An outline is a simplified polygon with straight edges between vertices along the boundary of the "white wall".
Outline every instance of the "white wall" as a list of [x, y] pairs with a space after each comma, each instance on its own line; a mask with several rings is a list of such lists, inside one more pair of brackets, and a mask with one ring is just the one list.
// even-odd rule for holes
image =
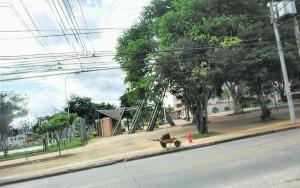
[[12, 137], [8, 137], [7, 140], [7, 146], [10, 147], [17, 147], [25, 145], [25, 134], [20, 134]]

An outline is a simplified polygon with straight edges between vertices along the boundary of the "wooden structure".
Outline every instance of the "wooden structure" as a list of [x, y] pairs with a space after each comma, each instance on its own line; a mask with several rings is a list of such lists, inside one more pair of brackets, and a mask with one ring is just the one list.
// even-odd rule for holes
[[112, 136], [118, 135], [123, 133], [121, 125], [121, 121], [125, 108], [117, 108], [119, 109], [105, 110], [99, 110], [97, 111], [98, 115], [98, 128], [99, 136], [107, 137]]

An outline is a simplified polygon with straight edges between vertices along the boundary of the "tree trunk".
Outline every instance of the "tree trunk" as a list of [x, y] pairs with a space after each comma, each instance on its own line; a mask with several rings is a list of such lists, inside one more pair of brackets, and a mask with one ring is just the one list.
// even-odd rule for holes
[[207, 134], [208, 132], [208, 117], [207, 108], [208, 98], [209, 98], [207, 94], [205, 97], [201, 98], [201, 107], [203, 116], [202, 119], [202, 129], [201, 133], [203, 134]]
[[263, 87], [263, 86], [259, 80], [258, 81], [258, 87], [257, 94], [259, 103], [260, 103], [262, 115], [261, 113], [261, 120], [265, 121], [270, 119], [271, 117], [271, 112], [269, 108], [267, 107], [264, 94]]
[[[56, 132], [56, 136], [54, 138], [57, 143], [56, 143], [58, 147], [58, 151], [59, 151], [59, 156], [61, 156], [61, 145], [60, 145], [60, 138], [58, 137], [58, 133]], [[57, 137], [56, 137], [57, 136]]]
[[201, 118], [202, 118], [201, 114], [201, 110], [199, 108], [198, 106], [194, 113], [194, 119], [192, 120], [195, 120], [197, 128], [199, 134], [201, 134], [202, 130], [202, 122]]
[[242, 113], [242, 108], [239, 97], [231, 97], [233, 98], [234, 110], [234, 114], [237, 114]]
[[190, 121], [190, 117], [189, 110], [186, 110], [186, 121], [189, 122]]
[[281, 83], [277, 83], [275, 87], [280, 96], [280, 101], [285, 102], [287, 102], [287, 99], [284, 94], [285, 94], [285, 87], [283, 82]]
[[234, 110], [234, 114], [242, 113], [242, 109], [240, 97], [240, 93], [239, 86], [229, 82], [227, 82], [225, 83], [233, 100]]
[[196, 113], [194, 112], [192, 112], [193, 116], [192, 122], [193, 124], [197, 124], [197, 120]]
[[4, 155], [4, 157], [8, 157], [8, 153], [7, 142], [7, 135], [5, 135], [1, 134], [0, 136], [0, 140], [2, 148]]
[[59, 146], [58, 144], [59, 150], [59, 156], [61, 156], [61, 152], [60, 141], [59, 142]]
[[197, 129], [199, 134], [206, 134], [208, 133], [208, 129], [207, 122], [208, 124], [207, 117], [207, 109], [206, 111], [207, 104], [207, 100], [205, 96], [204, 99], [199, 99], [198, 101], [198, 105], [196, 105], [194, 106], [193, 115], [193, 121], [196, 120]]
[[43, 151], [46, 151], [46, 138], [45, 140], [44, 135], [42, 139], [43, 147]]

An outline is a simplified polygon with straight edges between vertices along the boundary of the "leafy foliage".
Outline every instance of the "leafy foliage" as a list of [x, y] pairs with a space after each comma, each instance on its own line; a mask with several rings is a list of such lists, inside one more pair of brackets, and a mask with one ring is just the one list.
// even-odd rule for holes
[[1, 92], [0, 95], [0, 131], [1, 135], [6, 135], [6, 133], [8, 129], [10, 123], [16, 118], [24, 116], [27, 114], [27, 110], [26, 105], [27, 105], [24, 98], [19, 95], [12, 92]]
[[[225, 83], [230, 94], [234, 100], [236, 113], [241, 110], [243, 96], [246, 91], [257, 97], [262, 109], [262, 117], [267, 119], [270, 114], [265, 102], [265, 95], [272, 91], [272, 87], [282, 82], [277, 50], [273, 31], [269, 16], [269, 10], [266, 6], [267, 0], [253, 0], [249, 1], [231, 0], [175, 0], [171, 1], [153, 0], [141, 15], [141, 21], [133, 26], [119, 39], [116, 58], [122, 65], [126, 65], [126, 82], [129, 86], [122, 100], [128, 102], [144, 96], [137, 91], [144, 90], [143, 80], [152, 72], [159, 76], [154, 77], [168, 81], [169, 85], [169, 90], [191, 110], [197, 123], [199, 132], [207, 133], [207, 102], [211, 95], [220, 95], [222, 87]], [[289, 72], [293, 79], [298, 79], [300, 65], [296, 63], [299, 59], [296, 53], [295, 43], [291, 41], [291, 24], [287, 20], [281, 30], [284, 40], [284, 47], [288, 49], [286, 55]], [[153, 61], [153, 69], [148, 65]]]
[[[113, 109], [116, 107], [114, 105], [107, 103], [96, 103], [92, 102], [91, 98], [87, 97], [82, 97], [74, 95], [73, 95], [69, 101], [68, 101], [69, 112], [77, 114], [78, 116], [84, 118], [88, 124], [93, 124], [96, 116], [96, 110], [100, 110]], [[68, 110], [68, 108], [65, 108], [66, 113]]]

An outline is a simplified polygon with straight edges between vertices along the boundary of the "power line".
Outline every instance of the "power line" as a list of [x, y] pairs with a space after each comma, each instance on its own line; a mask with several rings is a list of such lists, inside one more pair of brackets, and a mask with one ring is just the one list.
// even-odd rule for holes
[[[86, 28], [87, 29], [88, 28], [88, 26], [84, 15], [83, 10], [81, 5], [80, 0], [77, 0], [77, 4], [78, 3], [81, 14]], [[94, 45], [92, 41], [89, 37], [90, 36], [86, 35], [88, 39], [91, 43], [94, 53], [95, 53], [95, 50]], [[86, 30], [86, 32], [88, 31]]]
[[[113, 67], [105, 66], [107, 67], [84, 67], [89, 70], [92, 69], [100, 68], [104, 70], [104, 69], [107, 70], [119, 68], [125, 69], [130, 68], [137, 68], [146, 67], [150, 65], [154, 66], [165, 66], [165, 64], [161, 64], [157, 62], [155, 63], [150, 63], [150, 62], [146, 64], [136, 65], [117, 65]], [[168, 64], [173, 60], [178, 61], [185, 61], [189, 60], [189, 63], [192, 59], [193, 61], [197, 60], [200, 60], [206, 57], [207, 58], [206, 56], [200, 56], [189, 58], [178, 59], [178, 56], [167, 56], [165, 57], [157, 59], [159, 60], [163, 60], [163, 59], [167, 60]], [[80, 69], [77, 68], [73, 69], [69, 69], [51, 70], [54, 71], [65, 71], [78, 70], [82, 70]], [[33, 72], [20, 72], [18, 73], [11, 73], [13, 74], [8, 73], [7, 75], [20, 74], [24, 74], [35, 73]], [[108, 63], [110, 62], [94, 62], [89, 64], [94, 65], [96, 65], [92, 63]], [[240, 55], [244, 54], [246, 55], [247, 53], [245, 52], [241, 53], [240, 51], [239, 53]], [[279, 50], [273, 50], [273, 52], [277, 52]], [[47, 72], [45, 71], [41, 71], [43, 72], [38, 72], [40, 73]], [[204, 55], [205, 55], [205, 53], [201, 54]], [[272, 52], [271, 50], [270, 52]], [[201, 55], [200, 53], [199, 55]], [[112, 64], [108, 64], [110, 65]], [[105, 64], [102, 64], [103, 65]]]
[[[75, 31], [76, 34], [74, 35], [77, 42], [81, 44], [84, 53], [88, 51], [87, 50], [86, 47], [84, 43], [81, 39], [80, 35], [79, 35], [75, 25], [76, 24], [77, 26], [77, 23], [75, 18], [74, 16], [75, 22], [74, 24], [74, 22], [72, 18], [73, 11], [72, 10], [71, 5], [70, 7], [71, 13], [67, 7], [66, 2], [70, 3], [69, 2], [68, 0], [64, 0], [62, 1], [65, 9], [67, 13], [67, 15], [65, 13], [64, 9], [63, 9], [61, 4], [59, 0], [57, 0], [59, 7], [60, 5], [61, 10], [67, 21], [70, 27], [73, 27], [73, 32]], [[70, 18], [70, 23], [69, 21]], [[68, 15], [68, 17], [66, 16]]]
[[[30, 68], [29, 71], [18, 72], [2, 73], [1, 72], [1, 76], [5, 76], [16, 75], [21, 74], [19, 75], [30, 74], [36, 73], [37, 74], [43, 73], [47, 73], [50, 71], [46, 69], [35, 68], [37, 69]], [[53, 72], [69, 71], [73, 71], [77, 70], [78, 71], [82, 70], [82, 67], [78, 67], [80, 68], [66, 68], [53, 70], [49, 69]], [[89, 69], [87, 70], [91, 69], [106, 68], [115, 68], [120, 66], [117, 63], [116, 65], [112, 67], [113, 66], [108, 66], [104, 67], [103, 64], [98, 64], [103, 66], [86, 67], [83, 68], [85, 69]], [[107, 65], [109, 65], [108, 63]], [[38, 71], [40, 72], [37, 72]]]
[[[58, 34], [44, 35], [40, 35], [32, 37], [16, 37], [6, 38], [8, 37], [4, 38], [0, 38], [0, 40], [14, 40], [23, 39], [38, 38], [42, 38], [57, 37], [62, 37], [66, 35], [69, 36], [83, 35], [87, 35], [87, 36], [91, 34], [100, 34], [103, 32], [96, 31], [94, 32], [81, 32], [76, 34], [74, 33], [70, 33]], [[88, 51], [87, 49], [86, 51]]]
[[119, 68], [113, 68], [105, 69], [107, 68], [102, 69], [103, 68], [99, 69], [82, 71], [82, 70], [77, 71], [73, 71], [61, 73], [52, 74], [42, 75], [31, 76], [23, 77], [12, 78], [0, 79], [0, 82], [9, 81], [14, 81], [27, 79], [38, 78], [53, 76], [64, 75], [76, 73], [93, 72], [97, 71], [110, 70], [117, 69], [121, 69]]
[[[50, 0], [47, 0], [49, 6], [56, 19], [57, 22], [60, 28], [63, 33], [66, 40], [69, 45], [73, 50], [76, 55], [77, 56], [78, 56], [77, 51], [73, 44], [72, 42], [71, 44], [71, 40], [70, 42], [64, 30], [65, 28], [66, 30], [66, 28], [60, 14], [59, 13], [59, 12], [53, 0], [52, 2], [57, 13], [58, 17], [56, 16], [55, 12], [50, 3]], [[81, 63], [80, 59], [78, 59], [79, 63]]]
[[[64, 31], [63, 27], [65, 27], [62, 20], [60, 15], [58, 13], [58, 18], [57, 15], [56, 16], [55, 12], [51, 5], [50, 0], [47, 0], [47, 2], [50, 8], [52, 13], [53, 13], [58, 24], [61, 30], [59, 30], [63, 33], [64, 37], [69, 45], [73, 50], [73, 51], [76, 55], [77, 52], [73, 44], [71, 43], [66, 35], [66, 33]], [[58, 11], [55, 5], [53, 1], [53, 4], [55, 7], [54, 7], [57, 12], [58, 12]], [[59, 22], [61, 21], [62, 23]]]
[[[10, 9], [20, 20], [21, 22], [25, 27], [26, 28], [29, 30], [30, 30], [30, 27], [28, 25], [23, 19], [12, 3], [8, 2], [0, 2], [0, 3], [9, 4], [5, 6], [1, 5], [0, 6], [1, 7], [6, 7]], [[44, 45], [45, 44], [41, 43], [41, 41], [37, 39], [33, 33], [31, 33], [38, 43], [39, 44], [44, 47]]]
[[[33, 25], [36, 30], [38, 29], [38, 27], [34, 20], [31, 16], [26, 6], [27, 5], [25, 5], [23, 0], [20, 0], [22, 6], [26, 13]], [[42, 42], [44, 42], [44, 43], [43, 47], [47, 50], [45, 51], [50, 51], [48, 52], [52, 53], [50, 48], [46, 41], [43, 39], [42, 38]], [[36, 31], [39, 33], [39, 37], [40, 36], [42, 35], [40, 31]], [[2, 40], [1, 38], [0, 40]]]
[[[0, 30], [0, 33], [18, 33], [35, 32], [61, 32], [61, 30], [57, 29], [30, 29], [26, 30]], [[77, 30], [82, 31], [100, 31], [104, 32], [105, 31], [110, 32], [114, 30], [119, 31], [123, 31], [130, 28], [77, 28]], [[74, 29], [70, 28], [66, 28], [65, 31], [74, 31]]]
[[[44, 61], [40, 59], [42, 58], [43, 59], [49, 58], [51, 59], [51, 57], [47, 57], [37, 56], [33, 57], [27, 56], [23, 57], [17, 56], [19, 57], [11, 56], [0, 56], [0, 59], [5, 60], [14, 60], [14, 58], [17, 59], [29, 59], [25, 61], [12, 62], [13, 64], [10, 63], [11, 66], [18, 66], [34, 64], [42, 64], [50, 62], [62, 61], [66, 61], [79, 58], [82, 59], [87, 59], [91, 58], [104, 57], [114, 56], [116, 55], [114, 53], [110, 54], [108, 54], [106, 50], [104, 54], [103, 52], [98, 55], [92, 54], [94, 55], [89, 56], [75, 57], [71, 54], [66, 53], [66, 55], [63, 55], [59, 54], [59, 57], [55, 57], [58, 59], [53, 60], [48, 60]], [[155, 50], [157, 51], [148, 51], [149, 55], [150, 53], [169, 52], [175, 51], [192, 50], [196, 50], [200, 48], [199, 47], [195, 48], [191, 48], [173, 49], [165, 51], [159, 50], [161, 51]], [[125, 54], [120, 54], [123, 55], [136, 55], [133, 53], [123, 53]], [[211, 48], [207, 48], [207, 46], [201, 46], [204, 47], [200, 49], [209, 49]], [[219, 48], [221, 48], [216, 46], [214, 47], [210, 47], [215, 49]], [[252, 42], [256, 42], [255, 39], [254, 41], [250, 41]], [[259, 45], [260, 43], [256, 44], [254, 45]], [[36, 60], [40, 60], [42, 61], [37, 61], [36, 63]], [[136, 53], [137, 55], [140, 53]], [[65, 57], [67, 58], [62, 58]]]
[[[29, 59], [28, 61], [14, 62], [13, 66], [20, 65], [29, 65], [25, 62], [30, 62], [30, 64], [40, 64], [50, 62], [55, 62], [55, 60], [51, 60], [36, 62], [32, 62], [33, 60], [34, 59], [49, 58], [51, 57], [45, 56], [43, 55], [45, 54], [31, 54], [33, 55], [15, 56], [0, 56], [0, 59], [5, 60], [13, 60], [13, 58], [20, 59]], [[189, 50], [206, 49], [221, 48], [217, 46], [201, 46], [201, 48], [199, 47], [188, 48], [174, 49], [166, 50], [164, 51], [160, 50], [144, 52], [151, 54], [151, 53], [168, 52], [176, 51]], [[114, 56], [116, 52], [108, 51], [101, 51], [99, 55], [92, 54], [90, 57], [88, 56], [79, 57], [82, 59], [83, 58], [88, 58], [105, 57]], [[59, 56], [60, 57], [69, 57], [71, 58], [58, 59], [58, 61], [65, 61], [78, 58], [78, 56], [76, 57], [72, 57], [74, 53], [70, 52], [66, 52], [68, 53], [60, 53], [54, 54]], [[246, 41], [242, 41], [241, 45], [242, 44], [249, 44], [253, 42], [256, 44], [254, 45], [259, 45], [263, 43], [269, 43], [269, 41], [260, 41], [263, 39], [269, 39], [267, 38], [261, 38], [257, 39], [253, 39]], [[137, 55], [141, 53], [139, 52], [137, 53], [122, 53], [119, 55]], [[260, 43], [255, 43], [258, 41]], [[50, 65], [53, 66], [55, 65]]]

